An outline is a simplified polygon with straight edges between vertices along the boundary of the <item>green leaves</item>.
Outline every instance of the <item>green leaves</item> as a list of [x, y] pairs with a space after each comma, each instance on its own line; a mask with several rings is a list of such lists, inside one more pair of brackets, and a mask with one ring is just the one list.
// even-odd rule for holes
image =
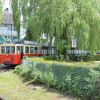
[[77, 41], [77, 49], [81, 49], [82, 50], [86, 49], [90, 51], [95, 52], [99, 49], [100, 49], [100, 44], [99, 46], [100, 41], [99, 36], [100, 38], [100, 6], [100, 1], [98, 0], [56, 0], [21, 0], [20, 5], [19, 7], [18, 1], [14, 0], [12, 0], [12, 4], [14, 20], [15, 26], [18, 31], [19, 25], [20, 11], [22, 12], [24, 23], [27, 29], [27, 32], [29, 32], [26, 37], [27, 39], [32, 40], [39, 41], [40, 39], [40, 34], [45, 33], [48, 37], [50, 40], [50, 42], [52, 42], [52, 38], [55, 37], [55, 41], [54, 41], [57, 52], [58, 52], [61, 54], [64, 48], [66, 49], [70, 49], [71, 47], [71, 37], [75, 37]]
[[[95, 68], [97, 69], [91, 68], [94, 64], [92, 65], [91, 63], [90, 68], [87, 64], [82, 65], [78, 65], [78, 67], [77, 68], [77, 64], [73, 64], [73, 66], [70, 66], [63, 64], [57, 62], [55, 63], [48, 64], [47, 61], [43, 62], [39, 62], [34, 60], [35, 61], [29, 61], [29, 59], [26, 59], [24, 63], [20, 66], [17, 66], [15, 70], [15, 72], [21, 75], [23, 75], [24, 78], [31, 79], [31, 80], [38, 79], [38, 82], [40, 82], [48, 85], [49, 86], [59, 89], [60, 91], [64, 91], [65, 93], [69, 93], [73, 95], [81, 97], [81, 99], [86, 100], [90, 99], [88, 98], [95, 100], [100, 100], [98, 99], [92, 99], [95, 98], [100, 98], [100, 69], [100, 65]], [[36, 77], [33, 77], [34, 76]]]
[[[38, 41], [39, 42], [38, 38], [39, 38], [39, 33], [40, 33], [40, 30], [39, 30], [40, 29], [40, 25], [39, 25], [39, 19], [38, 19], [38, 16], [34, 16], [30, 18], [29, 23], [28, 23], [28, 27], [30, 31], [30, 33], [29, 33], [29, 31], [27, 31], [27, 36], [31, 35], [30, 39], [33, 39], [34, 41]], [[31, 33], [31, 34], [30, 33]]]
[[13, 16], [14, 26], [15, 29], [18, 33], [18, 38], [20, 38], [20, 16], [21, 18], [20, 13], [20, 9], [19, 0], [18, 1], [16, 0], [12, 0], [12, 5], [11, 3], [12, 7]]

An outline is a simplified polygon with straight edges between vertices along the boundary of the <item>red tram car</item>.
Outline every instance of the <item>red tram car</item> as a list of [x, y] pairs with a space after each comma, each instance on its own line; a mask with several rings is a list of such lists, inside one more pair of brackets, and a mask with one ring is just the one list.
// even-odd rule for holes
[[10, 43], [2, 43], [4, 44], [0, 44], [0, 64], [15, 65], [16, 65], [20, 64], [23, 57], [24, 56], [30, 56], [28, 57], [37, 56], [42, 56], [42, 46], [41, 45], [29, 44], [24, 44]]

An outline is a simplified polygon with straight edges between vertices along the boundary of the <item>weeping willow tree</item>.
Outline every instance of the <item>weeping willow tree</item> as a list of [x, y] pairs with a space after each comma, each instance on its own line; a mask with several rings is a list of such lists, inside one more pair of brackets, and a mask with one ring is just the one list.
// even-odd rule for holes
[[[66, 22], [70, 20], [70, 18], [68, 14], [68, 5], [69, 1], [67, 0], [65, 3], [65, 0], [46, 0], [43, 2], [42, 3], [39, 10], [40, 10], [39, 13], [40, 19], [41, 17], [40, 23], [41, 21], [41, 30], [45, 33], [49, 35], [50, 41], [52, 44], [52, 38], [55, 37], [55, 45], [58, 57], [59, 56], [60, 58], [60, 56], [63, 51], [63, 50], [67, 48], [67, 49], [70, 48], [70, 39], [69, 39], [72, 33], [68, 32], [67, 27], [68, 29], [68, 22]], [[71, 6], [70, 3], [69, 6]]]
[[[39, 21], [40, 21], [39, 16], [38, 16], [38, 7], [39, 7], [40, 1], [37, 0], [30, 0], [28, 1], [28, 9], [27, 9], [28, 14], [27, 15], [28, 15], [28, 26], [27, 26], [27, 34], [26, 34], [26, 39], [34, 40], [34, 41], [38, 41], [39, 42], [40, 40], [39, 40], [40, 39], [40, 22]], [[23, 12], [24, 13], [24, 12]], [[24, 14], [23, 15], [24, 15]]]
[[100, 5], [100, 1], [98, 0], [87, 0], [89, 1], [85, 0], [84, 1], [82, 0], [73, 0], [75, 5], [78, 5], [74, 8], [76, 8], [76, 11], [75, 16], [73, 21], [73, 25], [74, 31], [73, 30], [74, 35], [77, 39], [77, 45], [78, 49], [84, 49], [82, 50], [86, 49], [90, 51], [91, 51], [92, 54], [96, 52], [99, 48], [99, 44], [98, 44], [100, 41], [99, 36], [100, 38], [100, 23], [99, 25], [100, 21], [100, 11], [99, 7]]
[[[93, 54], [98, 50], [100, 49], [100, 44], [99, 46], [100, 40], [100, 17], [100, 1], [98, 0], [75, 0], [20, 0], [21, 4], [21, 9], [25, 25], [26, 25], [27, 31], [27, 36], [25, 36], [29, 39], [37, 41], [40, 39], [40, 35], [41, 33], [45, 33], [49, 38], [50, 44], [52, 43], [52, 39], [55, 38], [54, 44], [56, 48], [57, 54], [60, 58], [61, 53], [62, 54], [64, 55], [64, 51], [71, 48], [71, 39], [72, 37], [76, 38], [77, 42], [77, 49], [84, 50], [84, 49], [87, 50], [91, 51], [91, 54]], [[12, 5], [18, 5], [15, 0], [12, 0], [14, 4]], [[17, 10], [16, 9], [14, 16], [17, 15], [19, 11]]]
[[95, 53], [99, 48], [100, 38], [99, 40], [100, 34], [100, 8], [99, 10], [100, 1], [98, 0], [78, 0], [44, 0], [41, 5], [39, 10], [40, 10], [39, 15], [41, 19], [40, 21], [42, 24], [41, 30], [49, 35], [52, 41], [52, 37], [55, 37], [55, 45], [58, 55], [60, 55], [63, 51], [65, 49], [70, 49], [71, 47], [70, 42], [71, 44], [71, 37], [75, 37], [77, 40], [77, 49], [83, 50], [87, 50], [91, 51], [91, 54]]

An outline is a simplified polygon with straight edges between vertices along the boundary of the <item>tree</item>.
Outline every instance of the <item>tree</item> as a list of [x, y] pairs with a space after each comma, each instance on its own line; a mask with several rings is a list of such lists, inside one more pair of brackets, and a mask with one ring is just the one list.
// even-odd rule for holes
[[21, 7], [22, 13], [27, 30], [27, 38], [31, 39], [32, 40], [39, 41], [40, 37], [39, 37], [41, 33], [44, 33], [49, 37], [50, 41], [50, 45], [52, 42], [52, 40], [55, 36], [55, 46], [57, 54], [59, 57], [59, 59], [61, 54], [64, 55], [64, 51], [71, 48], [71, 41], [72, 37], [75, 37], [77, 41], [77, 49], [84, 50], [84, 49], [87, 50], [91, 51], [91, 54], [94, 54], [99, 48], [100, 50], [100, 44], [99, 46], [100, 41], [99, 36], [100, 38], [100, 1], [98, 0], [57, 0], [21, 0]]
[[12, 0], [12, 5], [11, 3], [12, 7], [13, 17], [14, 23], [14, 27], [15, 29], [18, 33], [18, 40], [20, 37], [20, 16], [21, 18], [20, 14], [21, 16], [20, 12], [21, 8], [20, 10], [20, 0]]

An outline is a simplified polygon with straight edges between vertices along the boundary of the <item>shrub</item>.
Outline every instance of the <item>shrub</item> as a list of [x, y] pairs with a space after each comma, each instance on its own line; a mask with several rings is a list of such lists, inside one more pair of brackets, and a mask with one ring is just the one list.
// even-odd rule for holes
[[72, 84], [71, 88], [71, 92], [75, 94], [73, 95], [77, 95], [83, 97], [81, 98], [86, 98], [87, 99], [91, 97], [92, 95], [93, 92], [94, 94], [95, 87], [95, 83], [97, 79], [99, 76], [99, 72], [89, 68], [75, 67], [77, 68], [73, 68], [71, 76], [72, 83], [71, 86]]
[[94, 91], [91, 96], [91, 100], [100, 100], [100, 76], [96, 82]]
[[15, 68], [14, 72], [18, 74], [20, 74], [22, 71], [23, 70], [22, 65], [19, 65]]
[[59, 61], [58, 57], [56, 56], [44, 56], [44, 58], [43, 56], [44, 60], [48, 60]]
[[94, 58], [95, 61], [100, 61], [100, 55], [95, 55]]
[[[56, 63], [58, 62], [54, 63], [52, 63], [48, 64], [50, 63], [40, 62], [34, 62], [36, 61], [31, 62], [28, 60], [26, 60], [25, 65], [26, 63], [27, 67], [24, 66], [24, 63], [22, 68], [23, 69], [19, 70], [21, 68], [17, 67], [16, 68], [15, 70], [19, 73], [22, 73], [19, 75], [21, 75], [26, 78], [24, 79], [30, 80], [34, 79], [37, 82], [44, 83], [48, 85], [49, 86], [54, 87], [62, 91], [64, 91], [68, 93], [72, 94], [76, 96], [80, 96], [83, 99], [91, 99], [91, 97], [96, 98], [100, 98], [100, 94], [98, 91], [97, 94], [96, 92], [97, 90], [98, 89], [97, 86], [97, 80], [99, 76], [99, 74], [100, 72], [96, 69], [84, 67], [69, 66], [62, 64]], [[96, 93], [96, 94], [96, 96], [92, 95], [95, 94]], [[29, 65], [32, 64], [31, 66]]]

